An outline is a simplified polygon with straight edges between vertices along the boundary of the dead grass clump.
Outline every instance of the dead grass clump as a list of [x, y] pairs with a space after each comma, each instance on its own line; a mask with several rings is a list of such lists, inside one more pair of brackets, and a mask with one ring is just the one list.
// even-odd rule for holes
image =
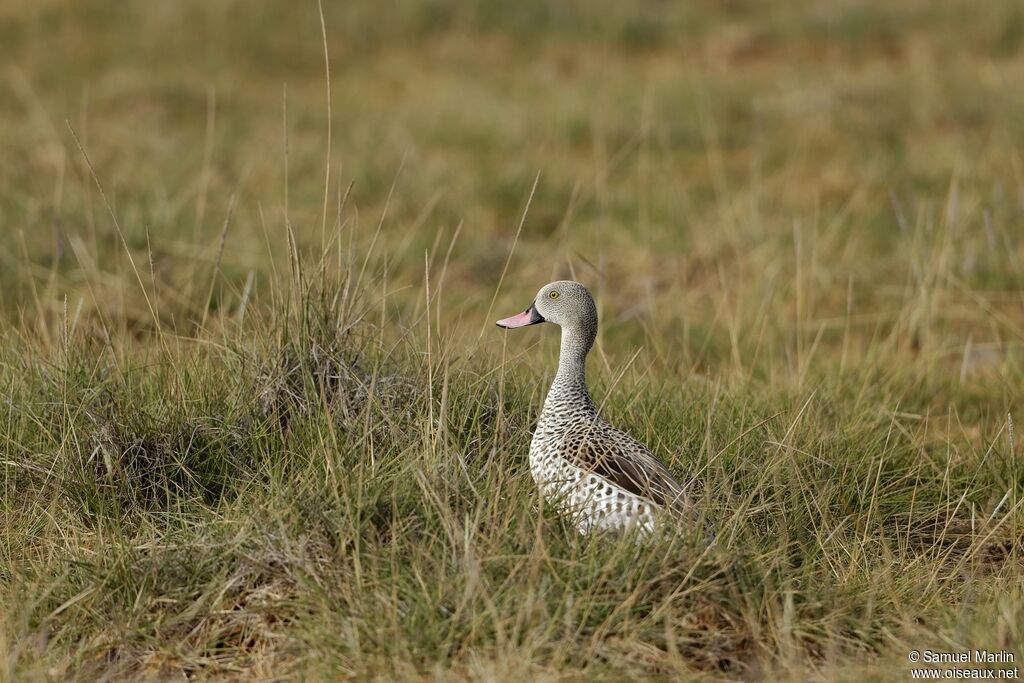
[[339, 406], [344, 412], [358, 412], [365, 402], [370, 376], [355, 363], [349, 360], [344, 352], [314, 344], [308, 353], [304, 353], [293, 344], [286, 344], [258, 371], [256, 393], [259, 410], [264, 417], [275, 415], [285, 427], [294, 413], [308, 414], [326, 400], [327, 404]]
[[[287, 633], [300, 612], [298, 602], [300, 566], [310, 560], [295, 555], [295, 548], [285, 548], [270, 535], [249, 531], [244, 539], [203, 539], [169, 546], [155, 542], [135, 550], [131, 563], [103, 558], [89, 568], [91, 582], [112, 585], [112, 591], [90, 593], [83, 607], [107, 624], [81, 643], [83, 665], [105, 678], [143, 680], [193, 679], [244, 680], [279, 675], [301, 660], [295, 642]], [[75, 637], [57, 628], [53, 637]]]
[[253, 387], [258, 415], [264, 419], [273, 419], [286, 431], [297, 416], [309, 416], [325, 408], [344, 425], [353, 425], [369, 406], [390, 418], [411, 418], [414, 402], [421, 392], [418, 382], [408, 376], [381, 372], [380, 367], [388, 359], [378, 340], [368, 334], [371, 329], [358, 312], [351, 311], [354, 304], [337, 294], [348, 289], [345, 285], [325, 277], [309, 285], [310, 289], [302, 296], [300, 309], [289, 313], [279, 322], [277, 334], [261, 353]]
[[379, 409], [390, 410], [409, 405], [418, 393], [415, 383], [397, 375], [373, 375], [362, 368], [345, 349], [336, 344], [323, 344], [314, 339], [305, 350], [296, 344], [287, 344], [281, 347], [270, 361], [266, 362], [258, 373], [255, 388], [259, 411], [262, 417], [274, 416], [285, 428], [295, 415], [308, 415], [326, 406], [345, 420], [351, 421], [361, 414], [371, 399]]
[[90, 451], [85, 464], [89, 472], [99, 482], [99, 489], [111, 492], [125, 505], [149, 507], [166, 501], [168, 497], [198, 495], [210, 501], [218, 499], [229, 485], [231, 478], [246, 469], [251, 458], [244, 451], [244, 436], [236, 429], [223, 425], [219, 418], [156, 418], [141, 409], [133, 408], [127, 413], [109, 414], [86, 413], [92, 425], [87, 437]]
[[239, 474], [252, 466], [252, 455], [246, 446], [250, 431], [242, 425], [229, 423], [223, 416], [191, 416], [172, 408], [159, 413], [138, 402], [104, 390], [100, 398], [83, 410], [81, 474], [96, 486], [90, 490], [111, 494], [122, 506], [147, 508], [162, 504], [176, 496], [197, 496], [211, 502], [219, 498]]
[[944, 562], [954, 567], [960, 567], [969, 562], [975, 571], [985, 574], [1000, 570], [1008, 562], [1020, 563], [1024, 555], [1024, 535], [1009, 528], [1010, 520], [1003, 518], [993, 520], [972, 514], [970, 509], [962, 507], [955, 510], [939, 510], [914, 520], [908, 535], [910, 546], [915, 553], [944, 558]]

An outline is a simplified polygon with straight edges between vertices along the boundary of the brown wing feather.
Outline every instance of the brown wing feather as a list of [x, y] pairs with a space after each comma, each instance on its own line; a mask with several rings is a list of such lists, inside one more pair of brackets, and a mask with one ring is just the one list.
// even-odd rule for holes
[[626, 491], [646, 498], [664, 507], [673, 508], [679, 511], [692, 511], [690, 500], [682, 486], [672, 475], [668, 469], [649, 452], [647, 448], [627, 435], [607, 425], [594, 424], [591, 428], [568, 435], [564, 455], [576, 465], [585, 471], [592, 472]]

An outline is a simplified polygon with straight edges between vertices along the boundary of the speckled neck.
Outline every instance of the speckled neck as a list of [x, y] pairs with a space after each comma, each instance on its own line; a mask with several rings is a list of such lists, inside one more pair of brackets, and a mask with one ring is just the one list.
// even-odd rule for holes
[[596, 324], [592, 329], [579, 325], [565, 326], [562, 330], [558, 371], [557, 372], [555, 382], [570, 380], [574, 383], [578, 382], [585, 386], [585, 369], [586, 359], [596, 336]]
[[587, 356], [596, 338], [597, 322], [596, 312], [577, 324], [562, 326], [559, 366], [544, 406], [544, 418], [558, 420], [561, 416], [578, 418], [596, 415], [596, 409], [587, 388], [585, 369]]

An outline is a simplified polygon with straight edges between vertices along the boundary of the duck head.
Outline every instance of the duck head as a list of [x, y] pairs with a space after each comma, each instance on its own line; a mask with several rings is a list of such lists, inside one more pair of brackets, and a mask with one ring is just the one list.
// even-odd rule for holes
[[495, 322], [500, 327], [512, 329], [545, 322], [550, 322], [566, 328], [596, 328], [597, 316], [596, 306], [589, 291], [580, 283], [572, 281], [557, 281], [548, 284], [541, 288], [531, 305], [523, 312]]

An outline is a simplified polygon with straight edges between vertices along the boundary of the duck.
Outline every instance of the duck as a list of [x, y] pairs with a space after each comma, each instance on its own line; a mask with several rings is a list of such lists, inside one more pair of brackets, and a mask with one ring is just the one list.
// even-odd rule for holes
[[549, 283], [541, 288], [531, 304], [523, 312], [497, 321], [499, 328], [515, 329], [549, 322], [562, 327], [558, 368], [546, 397], [529, 449], [530, 471], [544, 498], [553, 502], [559, 512], [573, 520], [579, 532], [585, 534], [598, 530], [623, 531], [632, 529], [648, 535], [667, 516], [694, 515], [694, 506], [685, 489], [647, 446], [601, 418], [589, 391], [586, 378], [586, 359], [596, 339], [598, 327], [597, 307], [588, 289], [579, 282], [564, 280]]

